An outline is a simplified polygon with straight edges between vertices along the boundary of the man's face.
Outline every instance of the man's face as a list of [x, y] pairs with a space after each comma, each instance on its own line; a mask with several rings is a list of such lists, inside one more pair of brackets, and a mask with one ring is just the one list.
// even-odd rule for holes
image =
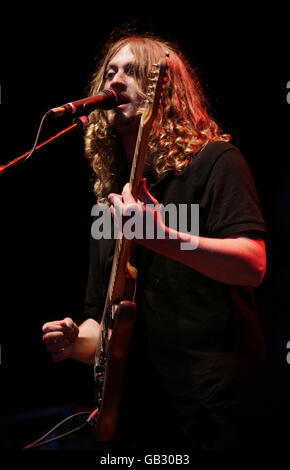
[[135, 58], [127, 44], [115, 54], [111, 59], [106, 69], [104, 88], [107, 89], [107, 88], [115, 90], [125, 96], [129, 101], [128, 103], [122, 104], [111, 110], [107, 111], [107, 116], [109, 123], [115, 127], [121, 134], [137, 133], [140, 116], [136, 116], [137, 110], [139, 105], [142, 100], [137, 91], [137, 87], [135, 71], [137, 66]]

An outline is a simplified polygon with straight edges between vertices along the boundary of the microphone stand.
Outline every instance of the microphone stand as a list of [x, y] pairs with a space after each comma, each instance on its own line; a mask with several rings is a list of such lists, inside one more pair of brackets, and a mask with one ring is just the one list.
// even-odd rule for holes
[[13, 166], [22, 162], [26, 160], [37, 150], [43, 147], [49, 143], [59, 138], [63, 135], [78, 127], [82, 129], [86, 128], [88, 124], [88, 120], [87, 116], [81, 116], [75, 118], [73, 124], [72, 124], [56, 134], [44, 141], [37, 145], [37, 143], [40, 133], [44, 120], [48, 116], [45, 114], [42, 119], [36, 139], [32, 150], [28, 151], [22, 155], [16, 158], [4, 165], [0, 165], [0, 177], [7, 170]]

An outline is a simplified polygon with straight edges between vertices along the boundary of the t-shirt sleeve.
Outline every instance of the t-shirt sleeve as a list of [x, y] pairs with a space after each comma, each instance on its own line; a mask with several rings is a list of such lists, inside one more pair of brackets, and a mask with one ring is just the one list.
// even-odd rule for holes
[[207, 215], [206, 225], [210, 236], [217, 238], [224, 238], [241, 233], [252, 232], [259, 232], [262, 238], [267, 230], [263, 216], [253, 176], [248, 164], [239, 150], [231, 144], [227, 149], [221, 153], [214, 163], [211, 169], [206, 186], [202, 204]]

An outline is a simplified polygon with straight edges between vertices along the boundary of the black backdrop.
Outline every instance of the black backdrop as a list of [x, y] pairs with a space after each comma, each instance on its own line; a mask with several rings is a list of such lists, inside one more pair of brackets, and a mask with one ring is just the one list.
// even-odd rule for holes
[[[95, 58], [112, 29], [136, 17], [138, 26], [178, 42], [198, 72], [207, 93], [213, 112], [224, 129], [232, 135], [233, 141], [242, 151], [253, 171], [269, 231], [269, 266], [265, 281], [256, 291], [268, 352], [266, 369], [252, 389], [251, 413], [260, 418], [261, 428], [257, 438], [257, 448], [285, 448], [288, 444], [287, 424], [290, 417], [290, 365], [286, 362], [287, 342], [290, 338], [290, 323], [288, 302], [289, 282], [289, 150], [288, 128], [290, 121], [290, 106], [286, 99], [290, 69], [287, 57], [287, 36], [283, 10], [253, 12], [237, 6], [233, 10], [222, 7], [213, 11], [210, 6], [199, 11], [185, 7], [176, 13], [174, 5], [159, 14], [140, 14], [114, 6], [111, 13], [97, 10], [86, 4], [86, 12], [77, 5], [61, 16], [44, 6], [42, 12], [16, 11], [3, 15], [8, 27], [2, 32], [1, 121], [1, 165], [31, 149], [42, 115], [50, 108], [85, 96], [87, 81], [94, 69]], [[2, 449], [16, 449], [38, 436], [41, 427], [36, 420], [63, 407], [78, 409], [92, 402], [92, 371], [90, 367], [69, 361], [55, 365], [41, 342], [41, 327], [44, 322], [70, 315], [77, 321], [81, 320], [88, 264], [88, 239], [90, 228], [90, 208], [93, 203], [89, 181], [90, 171], [83, 155], [82, 135], [76, 131], [36, 153], [28, 162], [12, 169], [1, 177], [1, 329], [0, 333], [1, 355], [1, 415]], [[60, 119], [47, 125], [43, 134], [48, 136], [71, 123]]]

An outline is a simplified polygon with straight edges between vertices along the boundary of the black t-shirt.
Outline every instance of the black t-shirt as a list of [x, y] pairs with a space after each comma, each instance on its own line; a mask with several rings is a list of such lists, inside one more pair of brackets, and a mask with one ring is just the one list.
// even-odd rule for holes
[[[180, 421], [186, 416], [192, 416], [192, 409], [202, 405], [206, 409], [214, 409], [232, 401], [229, 392], [251, 366], [255, 366], [263, 359], [264, 345], [252, 289], [217, 282], [182, 264], [139, 246], [135, 257], [138, 276], [136, 301], [137, 305], [137, 323], [129, 360], [128, 381], [138, 393], [138, 389], [148, 392], [148, 372], [154, 376], [154, 389], [157, 381], [162, 389], [162, 395], [167, 397]], [[211, 142], [193, 157], [185, 172], [178, 176], [170, 173], [157, 182], [150, 183], [150, 175], [146, 181], [149, 191], [165, 206], [169, 204], [199, 204], [199, 234], [204, 237], [223, 238], [238, 234], [254, 233], [263, 238], [266, 231], [266, 227], [261, 211], [253, 177], [245, 160], [237, 148], [226, 142]], [[91, 258], [85, 307], [85, 314], [99, 320], [102, 314], [113, 252], [113, 240], [97, 240], [91, 239]]]

